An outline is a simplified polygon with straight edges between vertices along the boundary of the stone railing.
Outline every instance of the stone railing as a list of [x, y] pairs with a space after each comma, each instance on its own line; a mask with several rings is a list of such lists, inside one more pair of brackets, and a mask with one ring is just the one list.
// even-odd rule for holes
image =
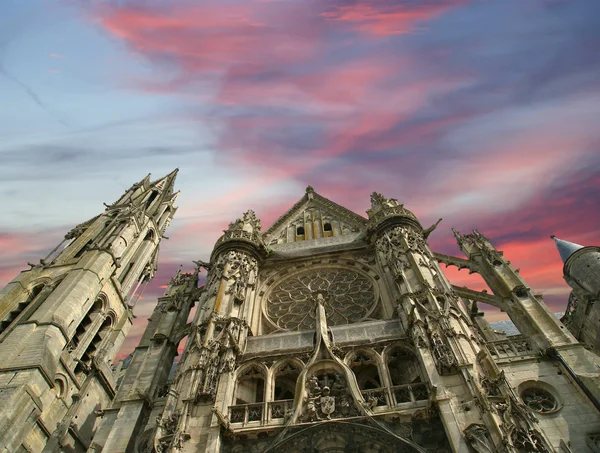
[[244, 230], [238, 229], [233, 230], [226, 230], [222, 236], [217, 240], [215, 244], [215, 248], [219, 245], [225, 242], [235, 240], [247, 242], [258, 245], [262, 248], [266, 248], [264, 242], [262, 233], [258, 232], [249, 232]]
[[258, 422], [262, 425], [265, 421], [265, 416], [266, 412], [265, 409], [266, 403], [260, 402], [261, 403], [256, 403], [237, 405], [229, 407], [229, 419], [231, 423], [242, 423], [244, 426], [250, 422]]
[[294, 399], [288, 400], [280, 400], [267, 403], [269, 407], [270, 420], [280, 419], [284, 419], [292, 415]]
[[383, 406], [390, 406], [389, 401], [389, 396], [386, 388], [379, 388], [377, 389], [362, 390], [361, 393], [364, 399], [368, 405], [372, 408]]
[[398, 405], [406, 403], [413, 403], [419, 401], [423, 401], [428, 400], [429, 394], [426, 383], [412, 383], [414, 384], [409, 384], [393, 386], [391, 388], [392, 394], [395, 400], [395, 404]]
[[488, 349], [494, 358], [499, 359], [531, 355], [535, 355], [536, 353], [531, 344], [528, 338], [521, 335], [514, 335], [516, 336], [511, 336], [504, 339], [491, 341], [487, 342]]
[[[280, 424], [292, 415], [294, 399], [245, 404], [229, 406], [229, 422], [233, 424], [239, 424], [244, 427], [249, 424], [256, 425]], [[392, 407], [409, 403], [416, 403], [422, 401], [427, 401], [429, 394], [426, 383], [415, 383], [413, 384], [399, 385], [388, 388], [382, 388], [362, 390], [361, 393], [366, 403], [373, 409], [377, 407]]]

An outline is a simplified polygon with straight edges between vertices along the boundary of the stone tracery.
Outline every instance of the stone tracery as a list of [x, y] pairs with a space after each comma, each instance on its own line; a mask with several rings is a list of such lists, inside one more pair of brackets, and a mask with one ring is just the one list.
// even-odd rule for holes
[[277, 285], [271, 292], [268, 298], [267, 311], [269, 318], [281, 328], [288, 330], [298, 330], [311, 329], [315, 327], [315, 320], [314, 303], [310, 303], [317, 292], [323, 292], [327, 294], [325, 309], [329, 325], [335, 325], [348, 324], [360, 321], [368, 316], [375, 307], [377, 301], [375, 295], [373, 282], [369, 278], [354, 270], [342, 268], [328, 268], [307, 271], [287, 278]]

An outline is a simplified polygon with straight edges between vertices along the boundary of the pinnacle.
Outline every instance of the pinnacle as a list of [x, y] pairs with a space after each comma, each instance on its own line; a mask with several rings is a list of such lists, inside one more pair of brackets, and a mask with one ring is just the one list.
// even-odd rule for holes
[[578, 250], [584, 247], [584, 246], [557, 238], [554, 234], [549, 237], [554, 240], [563, 263], [566, 263], [567, 259], [574, 253]]

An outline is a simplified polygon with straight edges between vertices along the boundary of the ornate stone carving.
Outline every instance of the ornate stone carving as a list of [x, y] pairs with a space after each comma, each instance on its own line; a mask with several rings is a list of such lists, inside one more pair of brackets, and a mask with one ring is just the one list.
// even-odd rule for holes
[[197, 325], [193, 331], [192, 342], [188, 348], [188, 356], [187, 363], [191, 363], [190, 368], [195, 372], [192, 381], [192, 395], [196, 402], [214, 401], [219, 375], [226, 373], [233, 372], [236, 366], [237, 357], [240, 351], [239, 342], [242, 330], [247, 327], [246, 321], [236, 318], [222, 318], [215, 315], [208, 322], [214, 324], [215, 337], [205, 343], [202, 337], [204, 329]]
[[383, 221], [392, 217], [403, 217], [410, 220], [412, 223], [420, 229], [420, 226], [416, 217], [412, 212], [407, 209], [395, 199], [384, 197], [382, 194], [375, 192], [371, 196], [371, 209], [367, 210], [367, 212], [369, 219], [369, 226], [371, 230]]
[[458, 368], [458, 362], [452, 350], [445, 339], [437, 332], [434, 331], [429, 333], [432, 354], [436, 363], [436, 367], [440, 375], [448, 375], [457, 372]]
[[224, 234], [218, 239], [215, 245], [215, 249], [221, 244], [228, 241], [235, 240], [244, 242], [248, 242], [256, 246], [261, 250], [266, 251], [266, 246], [264, 242], [264, 235], [261, 231], [261, 226], [260, 221], [252, 210], [249, 210], [242, 215], [242, 217], [229, 224], [228, 230], [224, 230]]
[[536, 430], [517, 427], [512, 431], [511, 438], [512, 444], [521, 451], [529, 453], [537, 452], [544, 453], [550, 453], [551, 451], [544, 444]]
[[159, 433], [156, 444], [156, 449], [157, 453], [166, 453], [175, 444], [175, 440], [178, 436], [175, 435], [179, 421], [180, 414], [174, 413], [163, 417], [159, 416], [157, 420], [157, 426]]
[[490, 438], [489, 433], [487, 429], [484, 425], [478, 424], [473, 424], [468, 427], [464, 431], [466, 439], [467, 439], [471, 447], [478, 453], [495, 453], [496, 451]]
[[325, 372], [316, 375], [314, 374], [308, 376], [305, 384], [307, 396], [305, 400], [306, 404], [303, 416], [304, 421], [311, 421], [351, 416], [358, 413], [351, 403], [352, 399], [345, 378], [341, 373]]
[[324, 293], [328, 296], [323, 300], [329, 325], [340, 325], [358, 322], [367, 317], [375, 308], [377, 301], [375, 297], [373, 281], [368, 277], [352, 269], [340, 268], [324, 268], [307, 271], [291, 276], [275, 286], [268, 296], [267, 311], [269, 318], [281, 328], [288, 330], [307, 330], [315, 327], [315, 303], [313, 299], [317, 293]]
[[499, 376], [495, 378], [489, 377], [484, 375], [480, 377], [480, 383], [482, 387], [488, 396], [502, 396], [500, 386], [504, 381], [504, 374], [502, 371]]
[[224, 268], [223, 277], [231, 281], [225, 292], [232, 295], [240, 301], [244, 301], [246, 289], [249, 285], [254, 283], [253, 276], [256, 272], [258, 264], [256, 259], [244, 253], [235, 251], [230, 251], [219, 256], [219, 262], [229, 264]]

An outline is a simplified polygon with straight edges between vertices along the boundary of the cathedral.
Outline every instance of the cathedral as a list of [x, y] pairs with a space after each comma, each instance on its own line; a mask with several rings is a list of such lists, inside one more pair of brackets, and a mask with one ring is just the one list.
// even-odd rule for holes
[[[63, 242], [37, 263], [32, 263], [0, 292], [0, 453], [483, 453], [600, 453], [600, 260], [600, 247], [583, 247], [554, 237], [563, 262], [565, 279], [573, 289], [564, 318], [559, 321], [506, 257], [481, 232], [453, 233], [465, 257], [450, 256], [432, 251], [427, 240], [438, 224], [428, 227], [395, 199], [373, 192], [366, 217], [355, 213], [307, 188], [299, 201], [265, 230], [252, 210], [233, 221], [216, 242], [208, 261], [197, 261], [195, 272], [175, 274], [153, 311], [137, 347], [123, 363], [115, 359], [132, 324], [140, 287], [152, 279], [157, 269], [159, 244], [176, 212], [175, 171], [157, 180], [143, 178], [100, 214], [68, 231]], [[481, 275], [491, 292], [453, 285], [443, 272], [450, 265]], [[479, 309], [487, 304], [506, 312], [520, 333], [509, 336], [492, 328]], [[185, 340], [185, 347], [180, 357], [177, 348]]]

